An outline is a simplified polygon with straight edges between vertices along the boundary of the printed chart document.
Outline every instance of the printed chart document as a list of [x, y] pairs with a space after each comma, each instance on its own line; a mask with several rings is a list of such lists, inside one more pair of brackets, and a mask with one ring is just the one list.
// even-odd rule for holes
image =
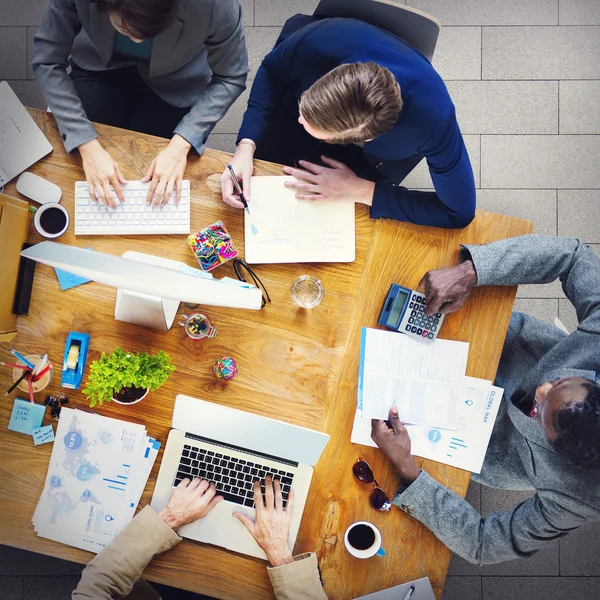
[[469, 343], [438, 339], [432, 343], [421, 341], [399, 333], [363, 327], [361, 340], [357, 406], [362, 416], [367, 418], [387, 419], [391, 406], [397, 406], [401, 420], [407, 423], [453, 430], [457, 429], [458, 420], [457, 405], [465, 374]]
[[99, 552], [131, 521], [157, 455], [160, 444], [148, 436], [144, 426], [68, 408], [62, 408], [44, 488], [32, 520], [37, 535], [94, 552]]
[[0, 186], [4, 185], [46, 155], [52, 151], [52, 146], [9, 86], [4, 80], [0, 85]]
[[[458, 426], [456, 432], [432, 427], [408, 425], [406, 427], [411, 439], [411, 450], [413, 455], [432, 460], [476, 473], [480, 473], [503, 395], [504, 390], [494, 386], [488, 381], [465, 376], [458, 406]], [[371, 420], [362, 417], [357, 409], [351, 437], [353, 443], [376, 447], [371, 438]]]
[[251, 178], [251, 200], [248, 211], [244, 211], [245, 217], [245, 258], [248, 263], [346, 262], [353, 262], [355, 258], [355, 209], [353, 201], [313, 201], [295, 199], [295, 190], [285, 187], [285, 181], [295, 181], [294, 177], [274, 176], [260, 176]]

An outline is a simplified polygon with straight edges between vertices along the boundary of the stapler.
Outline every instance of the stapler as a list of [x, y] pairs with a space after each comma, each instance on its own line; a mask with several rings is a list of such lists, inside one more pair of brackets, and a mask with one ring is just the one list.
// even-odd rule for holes
[[62, 387], [73, 389], [79, 389], [82, 381], [88, 354], [91, 335], [73, 331], [68, 335], [65, 347], [61, 384]]

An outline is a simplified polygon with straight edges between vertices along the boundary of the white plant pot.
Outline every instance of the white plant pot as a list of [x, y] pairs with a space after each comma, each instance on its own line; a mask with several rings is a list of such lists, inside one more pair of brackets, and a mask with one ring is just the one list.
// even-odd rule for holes
[[145, 393], [138, 399], [132, 402], [123, 402], [119, 400], [118, 400], [114, 397], [112, 397], [112, 401], [118, 404], [125, 406], [131, 406], [138, 403], [145, 398], [148, 394], [150, 390], [148, 388]]

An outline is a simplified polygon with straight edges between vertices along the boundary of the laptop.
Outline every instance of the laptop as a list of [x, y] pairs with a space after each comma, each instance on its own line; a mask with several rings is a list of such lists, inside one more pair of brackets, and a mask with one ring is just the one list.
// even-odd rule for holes
[[15, 177], [52, 151], [52, 146], [17, 97], [6, 81], [1, 81], [0, 86], [0, 187], [2, 187]]
[[184, 478], [200, 477], [215, 482], [218, 494], [225, 498], [205, 518], [180, 528], [177, 533], [183, 537], [223, 547], [233, 551], [265, 559], [266, 555], [240, 521], [233, 516], [233, 512], [244, 512], [254, 519], [253, 484], [256, 479], [263, 481], [267, 474], [280, 480], [285, 507], [291, 487], [295, 493], [289, 543], [292, 550], [298, 532], [312, 477], [313, 469], [329, 439], [327, 434], [183, 395], [177, 395], [172, 421], [172, 429], [169, 434], [151, 503], [152, 508], [158, 512], [167, 504], [173, 489]]

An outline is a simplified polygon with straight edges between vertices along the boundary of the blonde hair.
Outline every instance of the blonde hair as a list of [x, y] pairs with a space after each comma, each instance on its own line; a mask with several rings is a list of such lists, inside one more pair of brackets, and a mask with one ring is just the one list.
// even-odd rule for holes
[[300, 113], [310, 126], [333, 135], [328, 141], [335, 143], [352, 143], [361, 142], [378, 137], [393, 127], [397, 121], [402, 107], [402, 100], [400, 87], [394, 75], [386, 68], [380, 66], [373, 62], [345, 64], [338, 66], [318, 80], [301, 95], [299, 106]]

